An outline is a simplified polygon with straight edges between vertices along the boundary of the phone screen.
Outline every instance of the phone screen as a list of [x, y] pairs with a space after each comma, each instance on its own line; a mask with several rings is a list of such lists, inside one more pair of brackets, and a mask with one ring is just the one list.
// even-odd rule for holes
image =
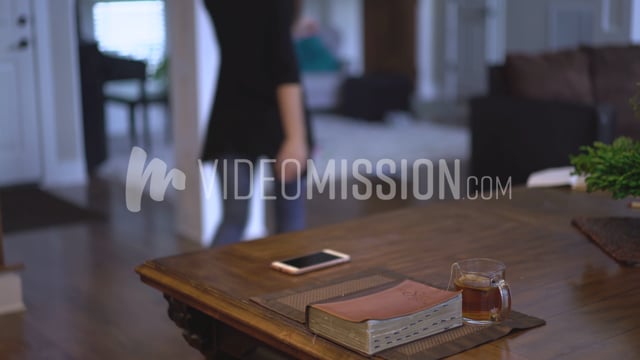
[[315, 265], [333, 260], [341, 258], [338, 256], [334, 255], [324, 252], [320, 252], [311, 254], [300, 257], [289, 259], [281, 262], [293, 267], [299, 268], [303, 268]]

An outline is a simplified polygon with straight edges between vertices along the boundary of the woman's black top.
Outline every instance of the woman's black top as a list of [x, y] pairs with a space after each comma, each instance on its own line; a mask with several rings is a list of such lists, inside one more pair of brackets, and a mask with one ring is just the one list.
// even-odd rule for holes
[[[254, 159], [259, 156], [275, 157], [283, 140], [283, 131], [277, 99], [276, 90], [279, 85], [287, 83], [299, 83], [299, 73], [297, 61], [294, 51], [291, 29], [294, 13], [294, 0], [204, 0], [213, 22], [221, 54], [221, 62], [216, 94], [211, 114], [202, 159], [209, 160], [224, 154], [232, 154]], [[310, 130], [307, 117], [307, 132]]]

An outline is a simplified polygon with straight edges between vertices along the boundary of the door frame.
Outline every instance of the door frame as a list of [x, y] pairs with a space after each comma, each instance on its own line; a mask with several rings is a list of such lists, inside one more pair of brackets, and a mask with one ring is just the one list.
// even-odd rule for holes
[[4, 12], [1, 17], [0, 35], [3, 48], [0, 63], [2, 75], [7, 80], [2, 85], [3, 91], [8, 95], [1, 101], [8, 107], [4, 109], [3, 121], [7, 127], [2, 134], [2, 173], [0, 186], [9, 186], [26, 183], [32, 183], [38, 181], [42, 174], [40, 143], [40, 129], [37, 110], [37, 101], [33, 95], [37, 90], [37, 84], [35, 74], [35, 56], [33, 26], [33, 14], [30, 3], [19, 0], [0, 0]]
[[87, 177], [84, 151], [78, 51], [78, 39], [76, 25], [76, 0], [30, 0], [33, 17], [33, 29], [35, 60], [36, 103], [38, 120], [42, 170], [40, 185], [46, 187], [86, 185]]

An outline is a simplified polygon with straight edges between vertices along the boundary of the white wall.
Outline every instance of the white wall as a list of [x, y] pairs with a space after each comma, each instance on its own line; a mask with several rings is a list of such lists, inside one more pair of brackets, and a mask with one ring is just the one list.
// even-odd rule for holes
[[310, 17], [315, 19], [323, 24], [327, 23], [328, 18], [327, 9], [328, 8], [327, 3], [332, 0], [304, 0], [303, 3], [302, 15], [306, 17]]
[[507, 0], [507, 52], [522, 52], [535, 53], [552, 49], [552, 12], [554, 8], [575, 9], [592, 9], [594, 22], [592, 32], [592, 44], [630, 43], [638, 31], [639, 13], [637, 0]]
[[538, 52], [544, 50], [547, 46], [546, 33], [547, 23], [547, 9], [546, 0], [538, 0], [534, 1], [524, 0], [507, 0], [507, 37], [506, 41], [507, 47], [507, 52]]
[[632, 0], [630, 13], [632, 21], [631, 24], [631, 39], [632, 43], [640, 43], [640, 0]]
[[38, 92], [37, 97], [39, 118], [41, 127], [41, 138], [43, 153], [43, 174], [42, 185], [47, 186], [78, 185], [86, 183], [86, 168], [84, 152], [84, 139], [82, 123], [78, 50], [74, 0], [32, 0], [32, 8], [34, 12], [34, 29]]
[[341, 42], [341, 46], [338, 52], [340, 57], [346, 60], [347, 64], [347, 71], [353, 75], [360, 75], [364, 70], [364, 44], [363, 21], [363, 0], [327, 0], [328, 8], [329, 24], [342, 34]]

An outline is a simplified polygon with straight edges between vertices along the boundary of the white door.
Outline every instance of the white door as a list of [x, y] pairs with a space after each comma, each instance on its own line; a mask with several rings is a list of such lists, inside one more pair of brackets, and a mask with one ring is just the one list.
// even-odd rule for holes
[[39, 143], [39, 132], [36, 108], [36, 93], [34, 73], [34, 64], [32, 40], [32, 14], [29, 0], [0, 0], [0, 186], [30, 182], [37, 182], [41, 174], [41, 165]]
[[505, 14], [505, 4], [503, 0], [447, 0], [445, 8], [445, 91], [449, 98], [465, 100], [473, 96], [484, 94], [487, 88], [487, 71], [489, 64], [499, 62], [503, 59], [506, 40], [504, 32]]

